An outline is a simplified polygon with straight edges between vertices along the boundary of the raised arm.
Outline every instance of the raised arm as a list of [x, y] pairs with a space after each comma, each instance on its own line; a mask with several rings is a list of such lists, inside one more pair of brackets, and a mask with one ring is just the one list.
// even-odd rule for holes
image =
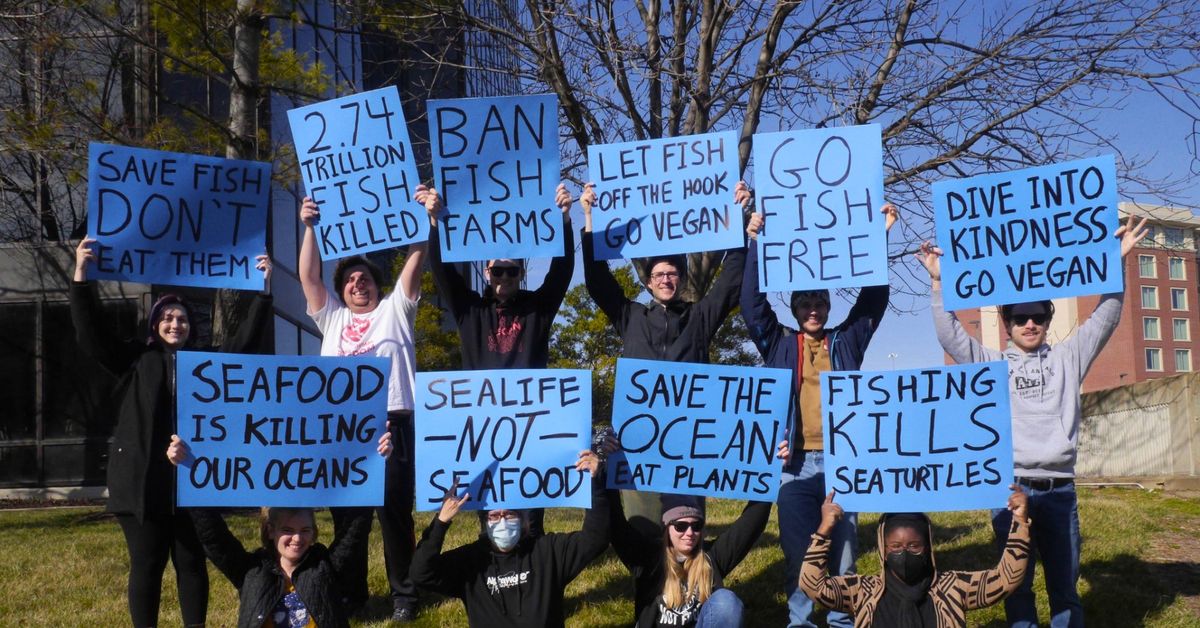
[[456, 486], [446, 493], [441, 510], [423, 534], [414, 552], [410, 566], [409, 575], [414, 585], [449, 596], [462, 597], [467, 577], [464, 560], [456, 559], [455, 554], [464, 554], [467, 546], [446, 554], [442, 553], [444, 542], [452, 521], [469, 497], [469, 493], [456, 497]]
[[1030, 522], [1027, 516], [1027, 498], [1017, 486], [1013, 485], [1014, 492], [1009, 499], [1009, 508], [1013, 513], [1005, 548], [1000, 561], [994, 568], [982, 571], [964, 572], [956, 572], [957, 578], [954, 585], [961, 593], [968, 610], [983, 608], [997, 603], [1009, 596], [1019, 587], [1025, 576], [1031, 551], [1030, 537], [1031, 533]]
[[427, 245], [427, 253], [434, 282], [440, 295], [444, 298], [452, 316], [456, 321], [460, 321], [472, 305], [480, 301], [479, 295], [471, 289], [465, 278], [460, 274], [454, 265], [445, 263], [441, 257], [440, 230], [437, 218], [444, 211], [437, 189], [418, 185], [415, 197], [424, 204], [430, 221], [429, 238]]
[[575, 264], [575, 239], [572, 222], [569, 213], [571, 198], [564, 184], [560, 184], [557, 190], [556, 201], [562, 212], [564, 243], [564, 254], [553, 258], [546, 276], [542, 284], [535, 292], [537, 296], [537, 303], [547, 311], [557, 312], [569, 287]]
[[238, 323], [236, 333], [225, 340], [220, 349], [222, 352], [235, 353], [266, 353], [265, 341], [273, 315], [273, 299], [269, 291], [271, 268], [271, 263], [268, 256], [261, 254], [258, 258], [258, 268], [264, 272], [264, 284], [268, 288], [255, 296], [246, 317]]
[[585, 225], [582, 237], [582, 248], [585, 283], [591, 297], [619, 331], [625, 327], [625, 311], [631, 302], [625, 295], [620, 285], [612, 274], [607, 261], [595, 259], [591, 213], [595, 200], [594, 185], [588, 184], [580, 198], [580, 202], [585, 218]]
[[943, 308], [940, 262], [942, 250], [925, 241], [916, 255], [929, 274], [931, 282], [931, 311], [938, 340], [945, 351], [959, 364], [965, 364], [1004, 359], [1002, 353], [985, 347], [963, 329], [956, 316]]
[[759, 538], [765, 528], [771, 512], [772, 502], [750, 501], [739, 518], [723, 533], [715, 539], [711, 547], [710, 553], [718, 570], [723, 574], [729, 574], [745, 557]]
[[821, 510], [822, 519], [817, 531], [813, 536], [802, 566], [799, 585], [806, 595], [832, 610], [853, 614], [857, 605], [856, 600], [860, 593], [860, 576], [854, 575], [848, 576], [830, 577], [828, 573], [828, 560], [832, 543], [830, 536], [834, 527], [843, 515], [841, 507], [834, 502], [832, 491], [826, 498]]
[[310, 197], [304, 197], [300, 211], [300, 220], [305, 226], [298, 262], [298, 272], [307, 305], [308, 313], [313, 314], [321, 311], [325, 306], [328, 296], [328, 292], [321, 278], [321, 263], [316, 238], [315, 225], [319, 222], [320, 211], [316, 203]]
[[93, 246], [98, 241], [86, 236], [76, 248], [76, 267], [69, 293], [70, 310], [77, 343], [83, 352], [99, 362], [105, 369], [114, 374], [121, 374], [136, 355], [137, 349], [132, 341], [128, 343], [120, 341], [104, 313], [96, 294], [94, 285], [87, 281], [87, 268], [94, 260]]
[[197, 534], [207, 556], [213, 563], [230, 581], [236, 589], [241, 589], [246, 573], [258, 563], [252, 553], [247, 552], [239, 540], [230, 532], [222, 516], [218, 511], [206, 508], [186, 509], [193, 521]]
[[755, 213], [751, 216], [747, 229], [749, 240], [747, 247], [746, 260], [740, 290], [740, 310], [749, 335], [765, 361], [770, 363], [784, 336], [784, 328], [779, 322], [765, 294], [758, 290], [758, 254], [756, 238], [763, 225], [763, 220], [760, 214]]
[[586, 450], [580, 453], [576, 466], [576, 470], [587, 471], [591, 475], [592, 507], [586, 511], [582, 527], [579, 531], [565, 535], [555, 535], [550, 538], [556, 545], [556, 555], [561, 557], [559, 565], [564, 583], [571, 581], [589, 564], [605, 551], [609, 543], [610, 508], [605, 487], [605, 477], [595, 453]]

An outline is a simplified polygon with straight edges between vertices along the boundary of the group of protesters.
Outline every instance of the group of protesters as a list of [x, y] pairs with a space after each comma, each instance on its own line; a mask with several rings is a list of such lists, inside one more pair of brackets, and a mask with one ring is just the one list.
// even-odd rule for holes
[[[414, 327], [424, 266], [428, 261], [438, 291], [458, 327], [464, 369], [547, 368], [551, 330], [574, 272], [575, 236], [569, 211], [575, 202], [564, 184], [557, 192], [566, 253], [553, 259], [541, 287], [525, 290], [526, 260], [489, 259], [482, 295], [440, 253], [439, 218], [444, 211], [437, 189], [418, 187], [415, 195], [430, 217], [429, 241], [411, 244], [393, 289], [384, 296], [385, 277], [376, 265], [361, 256], [340, 259], [332, 278], [332, 296], [322, 276], [315, 229], [321, 218], [320, 206], [306, 197], [298, 212], [304, 231], [298, 268], [308, 312], [323, 335], [322, 356], [381, 356], [391, 361], [387, 432], [377, 442], [378, 455], [387, 457], [383, 505], [378, 508], [332, 508], [332, 542], [320, 544], [314, 512], [307, 508], [264, 508], [260, 547], [244, 548], [216, 510], [175, 508], [174, 469], [190, 452], [175, 434], [175, 352], [191, 348], [193, 313], [179, 296], [164, 294], [150, 308], [148, 332], [130, 341], [106, 322], [88, 274], [97, 241], [87, 237], [78, 245], [70, 308], [80, 347], [121, 379], [108, 475], [109, 507], [125, 534], [129, 555], [128, 607], [134, 626], [157, 626], [163, 573], [169, 558], [174, 564], [184, 625], [205, 625], [209, 591], [206, 557], [240, 590], [238, 626], [342, 626], [367, 603], [368, 537], [377, 514], [395, 623], [415, 620], [421, 589], [461, 599], [472, 626], [563, 626], [565, 586], [611, 545], [634, 579], [633, 612], [637, 626], [736, 626], [742, 624], [743, 604], [724, 584], [767, 526], [772, 503], [751, 501], [725, 533], [708, 540], [704, 499], [646, 492], [622, 496], [605, 488], [603, 458], [621, 446], [610, 432], [577, 457], [576, 468], [592, 475], [592, 505], [576, 533], [547, 533], [541, 510], [496, 509], [478, 512], [479, 539], [460, 548], [443, 549], [448, 528], [470, 496], [454, 487], [417, 543], [414, 521]], [[586, 185], [577, 200], [583, 210], [582, 250], [586, 288], [622, 339], [622, 357], [704, 364], [714, 335], [736, 306], [765, 364], [794, 374], [786, 437], [775, 449], [782, 466], [777, 502], [790, 626], [815, 626], [817, 605], [827, 608], [829, 626], [965, 626], [967, 611], [1004, 601], [1011, 626], [1035, 626], [1038, 620], [1032, 587], [1035, 557], [1043, 567], [1053, 626], [1083, 626], [1078, 588], [1080, 539], [1074, 477], [1082, 379], [1121, 318], [1122, 293], [1108, 294], [1069, 340], [1050, 346], [1045, 335], [1055, 309], [1050, 301], [1004, 304], [999, 313], [1012, 345], [1002, 352], [986, 348], [942, 308], [939, 249], [927, 242], [917, 255], [931, 277], [933, 318], [939, 342], [957, 363], [1007, 360], [1010, 375], [1028, 384], [1011, 389], [1015, 467], [1008, 506], [990, 513], [1000, 559], [992, 568], [971, 572], [939, 571], [933, 558], [933, 524], [921, 513], [888, 513], [880, 520], [877, 551], [884, 570], [877, 576], [855, 576], [857, 521], [825, 489], [820, 373], [858, 369], [888, 306], [888, 285], [862, 288], [843, 323], [829, 325], [830, 291], [805, 289], [789, 295], [798, 330], [783, 325], [759, 288], [756, 239], [765, 226], [748, 186], [738, 183], [733, 198], [744, 214], [749, 245], [728, 250], [716, 283], [695, 303], [680, 298], [688, 264], [682, 255], [651, 257], [643, 262], [648, 302], [628, 298], [605, 261], [595, 259], [592, 238], [593, 187]], [[258, 257], [265, 288], [221, 351], [259, 353], [271, 314], [270, 259]], [[1123, 258], [1147, 232], [1133, 219], [1117, 230]], [[899, 209], [888, 203], [880, 209], [889, 230], [899, 217]]]

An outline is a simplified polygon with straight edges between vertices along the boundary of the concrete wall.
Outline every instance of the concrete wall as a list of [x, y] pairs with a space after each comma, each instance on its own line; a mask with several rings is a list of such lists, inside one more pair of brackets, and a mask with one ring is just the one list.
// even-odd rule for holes
[[1146, 381], [1121, 387], [1084, 394], [1077, 475], [1082, 479], [1128, 480], [1170, 483], [1183, 479], [1200, 482], [1200, 372]]

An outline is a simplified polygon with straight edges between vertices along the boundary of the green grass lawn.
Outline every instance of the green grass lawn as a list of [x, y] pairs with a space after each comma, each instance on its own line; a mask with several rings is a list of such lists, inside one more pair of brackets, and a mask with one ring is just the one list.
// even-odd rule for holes
[[[1197, 600], [1200, 596], [1200, 501], [1176, 499], [1132, 490], [1086, 489], [1080, 492], [1084, 540], [1081, 590], [1089, 626], [1200, 626]], [[127, 558], [118, 525], [95, 509], [51, 509], [35, 511], [0, 511], [0, 536], [5, 542], [0, 564], [0, 626], [127, 625], [125, 590]], [[610, 551], [584, 572], [567, 590], [568, 626], [629, 626], [633, 620], [631, 579]], [[743, 600], [748, 610], [747, 626], [783, 626], [786, 616], [782, 584], [783, 558], [778, 543], [775, 515], [757, 546], [726, 582]], [[952, 569], [982, 569], [995, 562], [986, 512], [945, 513], [934, 516], [939, 567]], [[384, 626], [390, 610], [377, 525], [372, 536], [371, 589], [374, 595], [359, 626]], [[232, 626], [236, 617], [236, 591], [210, 566], [212, 589], [209, 614], [210, 626]], [[466, 625], [460, 601], [425, 595], [417, 627]], [[860, 519], [860, 573], [877, 573], [880, 564], [874, 552], [875, 516]], [[742, 502], [709, 500], [710, 534], [721, 532], [741, 511]], [[163, 626], [180, 624], [173, 577], [168, 566], [161, 613]], [[580, 525], [580, 511], [547, 512], [547, 529], [569, 532]], [[470, 515], [453, 526], [447, 547], [467, 542], [478, 529]], [[1002, 626], [1003, 610], [997, 606], [968, 615], [971, 626]], [[255, 522], [249, 517], [231, 517], [231, 525], [247, 544], [255, 537]], [[1037, 582], [1042, 620], [1048, 616], [1041, 576]], [[322, 539], [328, 541], [333, 528], [326, 514], [320, 520]], [[419, 530], [432, 519], [432, 513], [418, 513]]]

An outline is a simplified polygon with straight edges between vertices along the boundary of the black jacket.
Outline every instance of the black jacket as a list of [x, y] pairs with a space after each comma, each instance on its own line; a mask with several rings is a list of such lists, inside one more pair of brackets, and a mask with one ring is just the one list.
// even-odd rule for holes
[[[216, 567], [226, 576], [239, 592], [238, 628], [257, 628], [262, 626], [285, 593], [286, 579], [273, 552], [261, 547], [249, 553], [229, 530], [220, 514], [212, 509], [196, 508], [189, 511], [206, 554]], [[370, 518], [356, 516], [340, 538], [335, 538], [330, 548], [315, 542], [292, 573], [292, 582], [296, 592], [307, 608], [310, 616], [320, 628], [341, 628], [350, 626], [341, 602], [343, 595], [339, 583], [351, 575], [342, 573], [346, 563], [353, 560], [355, 549], [367, 544], [370, 528]]]
[[[70, 291], [71, 314], [79, 348], [120, 380], [115, 390], [112, 405], [116, 420], [108, 461], [107, 482], [109, 492], [107, 511], [119, 514], [131, 514], [143, 522], [148, 511], [159, 513], [170, 512], [174, 504], [174, 468], [165, 457], [170, 435], [176, 432], [174, 386], [175, 355], [165, 350], [158, 341], [147, 343], [139, 339], [121, 340], [104, 316], [91, 282], [73, 282]], [[248, 316], [238, 327], [237, 334], [225, 342], [219, 351], [238, 353], [256, 347], [272, 312], [270, 295], [259, 295], [254, 301]]]
[[436, 284], [458, 326], [462, 351], [462, 367], [469, 370], [500, 368], [546, 368], [548, 364], [548, 349], [553, 321], [559, 310], [574, 271], [574, 236], [569, 217], [564, 216], [564, 238], [565, 254], [554, 258], [541, 287], [534, 291], [520, 290], [503, 304], [497, 301], [489, 287], [482, 296], [475, 292], [453, 265], [441, 260], [439, 227], [430, 226], [429, 237], [430, 268]]
[[589, 293], [623, 339], [622, 357], [702, 363], [707, 363], [710, 341], [729, 313], [738, 303], [746, 252], [743, 247], [727, 250], [720, 276], [706, 295], [694, 304], [678, 300], [666, 305], [653, 301], [646, 305], [628, 299], [604, 260], [596, 260], [591, 234], [584, 232], [582, 240], [585, 280]]
[[606, 550], [608, 543], [609, 506], [603, 486], [603, 473], [592, 481], [593, 505], [586, 513], [581, 531], [566, 534], [554, 533], [534, 538], [523, 538], [513, 550], [507, 553], [496, 552], [488, 539], [482, 536], [472, 543], [442, 553], [442, 547], [450, 524], [441, 522], [436, 516], [418, 544], [408, 573], [415, 585], [445, 595], [460, 598], [463, 602], [470, 625], [478, 627], [555, 627], [564, 625], [563, 600], [566, 586], [590, 563]]
[[[665, 553], [662, 536], [651, 538], [643, 535], [629, 524], [624, 516], [619, 497], [613, 496], [611, 531], [613, 548], [635, 579], [635, 617], [640, 628], [650, 628], [660, 625], [662, 606], [662, 593], [666, 575], [663, 568]], [[763, 532], [769, 519], [772, 503], [750, 501], [739, 518], [724, 532], [715, 538], [704, 542], [703, 549], [712, 564], [714, 574], [713, 591], [723, 587], [723, 580], [745, 557]], [[694, 614], [684, 623], [671, 625], [689, 626], [694, 624], [696, 618]]]

